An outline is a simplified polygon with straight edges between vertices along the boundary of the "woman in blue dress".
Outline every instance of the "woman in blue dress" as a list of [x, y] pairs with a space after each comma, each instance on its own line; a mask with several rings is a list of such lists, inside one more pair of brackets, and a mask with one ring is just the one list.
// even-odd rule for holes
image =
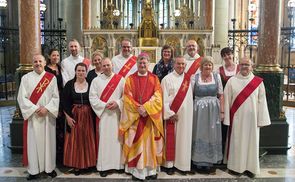
[[215, 171], [212, 165], [221, 161], [223, 156], [222, 149], [221, 120], [222, 121], [224, 117], [223, 98], [223, 89], [221, 79], [219, 74], [213, 72], [213, 61], [214, 63], [213, 57], [207, 56], [202, 59], [200, 64], [200, 68], [201, 72], [195, 75], [194, 92], [194, 102], [193, 125], [192, 152], [192, 158], [193, 164], [197, 172], [206, 173], [210, 173]]

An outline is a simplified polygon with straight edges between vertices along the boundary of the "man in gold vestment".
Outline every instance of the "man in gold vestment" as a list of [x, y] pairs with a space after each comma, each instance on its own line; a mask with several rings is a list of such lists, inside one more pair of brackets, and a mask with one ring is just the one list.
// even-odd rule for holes
[[123, 156], [125, 167], [125, 171], [132, 174], [134, 180], [155, 179], [157, 178], [157, 171], [162, 162], [163, 154], [163, 135], [162, 112], [162, 95], [161, 86], [157, 76], [148, 71], [149, 57], [146, 53], [142, 53], [138, 56], [137, 63], [138, 71], [131, 75], [126, 79], [123, 97], [123, 109], [120, 124], [120, 135], [123, 139]]

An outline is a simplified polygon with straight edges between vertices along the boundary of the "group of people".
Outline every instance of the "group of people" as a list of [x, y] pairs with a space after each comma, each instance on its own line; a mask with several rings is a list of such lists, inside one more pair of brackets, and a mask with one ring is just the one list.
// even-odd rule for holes
[[79, 55], [80, 46], [77, 40], [70, 40], [69, 45], [70, 55], [59, 64], [59, 52], [54, 49], [49, 52], [49, 58], [47, 64], [43, 55], [34, 55], [33, 60], [33, 71], [22, 77], [17, 99], [24, 119], [23, 140], [24, 138], [23, 161], [28, 167], [28, 180], [36, 179], [40, 173], [44, 172], [53, 178], [57, 175], [55, 171], [56, 160], [66, 166], [72, 168], [75, 175], [79, 175], [95, 166], [102, 178], [114, 171], [131, 174], [133, 180], [157, 179], [157, 172], [161, 170], [172, 176], [176, 172], [185, 175], [193, 171], [209, 174], [215, 171], [215, 164], [226, 163], [230, 173], [236, 175], [245, 174], [252, 177], [259, 173], [259, 128], [270, 124], [263, 80], [252, 73], [252, 61], [243, 57], [238, 65], [233, 62], [233, 54], [230, 48], [221, 49], [221, 56], [225, 64], [214, 72], [214, 59], [209, 56], [201, 57], [198, 53], [198, 43], [194, 40], [189, 40], [186, 44], [186, 55], [174, 57], [173, 48], [168, 45], [164, 45], [161, 52], [161, 59], [154, 67], [152, 72], [148, 70], [150, 61], [149, 55], [143, 52], [136, 56], [132, 55], [132, 44], [130, 39], [124, 39], [121, 43], [121, 53], [111, 59], [96, 51], [92, 54], [91, 61]]

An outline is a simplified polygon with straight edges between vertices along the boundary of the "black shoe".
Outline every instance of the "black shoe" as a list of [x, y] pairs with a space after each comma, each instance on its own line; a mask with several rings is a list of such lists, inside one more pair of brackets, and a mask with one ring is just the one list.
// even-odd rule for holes
[[249, 171], [245, 171], [244, 174], [250, 178], [255, 178], [255, 174], [253, 174], [253, 173]]
[[28, 181], [37, 179], [38, 177], [38, 173], [37, 175], [33, 175], [29, 174], [26, 179], [28, 180]]
[[55, 178], [57, 175], [56, 171], [54, 170], [51, 172], [46, 174], [52, 178]]
[[143, 181], [143, 180], [136, 177], [132, 175], [132, 180], [135, 181]]
[[186, 173], [188, 172], [177, 169], [177, 171], [179, 174], [184, 176], [188, 174]]
[[119, 169], [121, 170], [117, 170], [115, 171], [119, 174], [123, 174], [125, 172], [124, 169]]
[[216, 174], [216, 168], [214, 167], [210, 167], [209, 172], [209, 174], [214, 175]]
[[157, 178], [157, 174], [154, 175], [148, 176], [147, 175], [146, 180], [156, 180]]
[[77, 176], [78, 176], [82, 173], [81, 172], [79, 169], [75, 169], [74, 171], [74, 175]]
[[166, 168], [165, 171], [168, 175], [173, 175], [175, 172], [174, 168]]
[[229, 172], [229, 174], [239, 177], [243, 174], [241, 173], [239, 173], [232, 170], [227, 171]]
[[100, 171], [99, 173], [101, 177], [106, 177], [108, 174], [108, 172], [106, 171]]

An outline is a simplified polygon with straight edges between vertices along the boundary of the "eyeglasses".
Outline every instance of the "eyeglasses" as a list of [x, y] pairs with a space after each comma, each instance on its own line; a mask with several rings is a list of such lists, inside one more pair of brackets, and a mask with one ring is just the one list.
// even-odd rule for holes
[[127, 49], [127, 48], [131, 48], [131, 46], [122, 46], [122, 48]]
[[196, 47], [196, 45], [187, 45], [188, 49], [190, 47]]
[[251, 65], [249, 64], [240, 64], [240, 66], [249, 67]]

